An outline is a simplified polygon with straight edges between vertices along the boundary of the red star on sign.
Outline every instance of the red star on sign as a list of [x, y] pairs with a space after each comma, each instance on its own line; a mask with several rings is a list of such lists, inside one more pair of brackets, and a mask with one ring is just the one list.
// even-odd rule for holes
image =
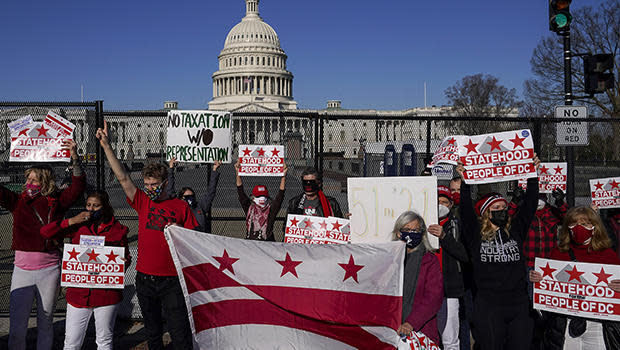
[[312, 229], [314, 228], [310, 219], [307, 219], [303, 221], [305, 225], [305, 228], [308, 229]]
[[39, 129], [35, 129], [39, 132], [39, 137], [43, 135], [44, 136], [48, 137], [47, 132], [50, 129], [45, 129], [45, 128], [42, 124], [41, 127]]
[[357, 272], [363, 268], [365, 266], [361, 265], [355, 265], [354, 259], [351, 253], [348, 263], [339, 263], [337, 264], [345, 270], [345, 275], [343, 281], [343, 282], [347, 280], [347, 279], [351, 277], [356, 281], [354, 282], [358, 283]]
[[542, 165], [541, 165], [539, 169], [541, 175], [542, 174], [548, 174], [548, 170], [549, 170], [546, 166]]
[[87, 254], [89, 257], [89, 258], [88, 262], [93, 261], [97, 261], [97, 258], [99, 254], [98, 254], [94, 252], [94, 249], [91, 249], [91, 253], [87, 253]]
[[325, 220], [323, 220], [320, 224], [320, 229], [327, 230], [327, 224]]
[[553, 274], [552, 276], [553, 271], [554, 271], [558, 270], [550, 267], [548, 261], [547, 264], [545, 267], [541, 267], [542, 272], [543, 270], [543, 275], [542, 277], [548, 276], [552, 278], [553, 280]]
[[71, 252], [70, 250], [68, 253], [70, 254], [69, 260], [73, 259], [77, 260], [77, 258], [80, 252], [76, 251], [74, 247]]
[[108, 259], [108, 263], [112, 261], [114, 261], [116, 264], [116, 258], [120, 256], [116, 254], [111, 250], [109, 254], [105, 255]]
[[569, 282], [572, 280], [576, 280], [577, 282], [581, 282], [580, 280], [580, 276], [584, 274], [586, 272], [582, 272], [578, 271], [576, 265], [573, 268], [573, 270], [567, 271], [566, 271], [569, 275], [570, 276], [568, 282]]
[[599, 182], [598, 181], [595, 185], [595, 191], [598, 190], [603, 190], [603, 184]]
[[294, 217], [291, 220], [291, 221], [290, 225], [293, 226], [297, 226], [297, 225], [299, 221]]
[[343, 224], [341, 224], [337, 221], [331, 225], [333, 226], [332, 229], [332, 230], [336, 230], [339, 231], [339, 230], [342, 225]]
[[502, 141], [501, 140], [497, 141], [494, 135], [492, 141], [486, 143], [489, 144], [491, 147], [491, 152], [495, 149], [502, 151], [501, 150], [500, 145]]
[[28, 128], [21, 130], [18, 135], [19, 136], [28, 136], [27, 133], [30, 129]]
[[557, 174], [561, 174], [562, 172], [562, 168], [559, 164], [557, 167], [553, 169], [556, 173]]
[[251, 152], [251, 150], [250, 149], [246, 147], [247, 148], [243, 150], [243, 154], [244, 152], [243, 156], [250, 156]]
[[226, 249], [224, 249], [223, 256], [219, 257], [215, 256], [212, 257], [215, 259], [220, 263], [219, 271], [229, 270], [232, 274], [235, 274], [234, 269], [232, 265], [237, 261], [240, 259], [238, 258], [231, 258], [228, 254]]
[[468, 154], [471, 152], [477, 153], [476, 146], [480, 145], [478, 144], [473, 143], [471, 139], [469, 140], [469, 144], [465, 145], [465, 146], [467, 150], [467, 154]]
[[593, 273], [593, 275], [597, 277], [597, 282], [594, 284], [597, 284], [604, 281], [604, 282], [608, 284], [609, 283], [608, 278], [612, 276], [614, 274], [606, 274], [602, 266], [601, 269], [600, 273]]
[[278, 156], [279, 156], [279, 150], [278, 152], [277, 148], [273, 147], [275, 148], [271, 151], [273, 157]]
[[517, 146], [522, 146], [520, 147], [525, 148], [523, 144], [523, 141], [527, 138], [519, 138], [517, 133], [516, 135], [515, 133], [515, 138], [513, 139], [508, 139], [513, 143], [513, 147], [516, 149]]
[[300, 263], [301, 265], [302, 261], [293, 261], [290, 256], [288, 252], [287, 251], [285, 259], [281, 261], [275, 260], [283, 267], [282, 272], [280, 277], [283, 277], [285, 274], [290, 272], [293, 275], [297, 278], [298, 278], [298, 276], [296, 272], [296, 268]]
[[455, 145], [456, 140], [454, 138], [450, 138], [449, 140], [448, 138], [448, 145]]
[[257, 151], [259, 156], [264, 156], [265, 152], [266, 151], [261, 148], [260, 147]]
[[612, 179], [612, 181], [610, 181], [611, 189], [618, 188], [619, 188], [619, 185], [620, 183], [616, 182], [615, 179]]

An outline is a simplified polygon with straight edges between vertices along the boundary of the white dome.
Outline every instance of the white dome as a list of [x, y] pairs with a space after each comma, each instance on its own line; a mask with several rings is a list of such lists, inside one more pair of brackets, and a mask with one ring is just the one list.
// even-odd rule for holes
[[231, 48], [248, 44], [255, 46], [258, 44], [263, 44], [280, 48], [280, 44], [279, 39], [274, 29], [268, 24], [264, 22], [259, 17], [248, 19], [246, 18], [241, 22], [234, 26], [228, 34], [225, 41], [224, 50]]

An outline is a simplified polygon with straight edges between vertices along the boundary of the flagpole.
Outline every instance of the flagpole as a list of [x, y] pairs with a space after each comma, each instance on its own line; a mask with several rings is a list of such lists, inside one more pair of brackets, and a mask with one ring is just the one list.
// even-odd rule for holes
[[427, 106], [427, 97], [426, 82], [424, 82], [424, 107], [426, 110]]

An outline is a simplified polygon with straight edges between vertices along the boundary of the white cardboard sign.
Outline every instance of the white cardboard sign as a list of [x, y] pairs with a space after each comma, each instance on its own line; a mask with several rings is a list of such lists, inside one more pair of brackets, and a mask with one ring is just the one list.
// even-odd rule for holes
[[289, 214], [287, 218], [284, 242], [289, 243], [322, 244], [337, 244], [350, 243], [351, 241], [349, 220], [335, 217], [322, 217], [301, 215]]
[[175, 157], [179, 162], [198, 163], [211, 163], [217, 161], [224, 163], [231, 163], [232, 159], [231, 126], [231, 113], [205, 110], [172, 110], [168, 112], [166, 156], [167, 161]]
[[123, 259], [125, 256], [125, 248], [113, 246], [96, 247], [71, 244], [64, 244], [61, 277], [61, 286], [66, 287], [91, 288], [109, 288], [120, 289], [124, 288], [124, 281], [125, 263]]
[[599, 209], [614, 208], [620, 208], [620, 177], [610, 177], [612, 178], [592, 179], [589, 180], [591, 193], [592, 203], [596, 205]]
[[284, 169], [284, 146], [280, 145], [239, 145], [239, 175], [244, 176], [282, 176]]

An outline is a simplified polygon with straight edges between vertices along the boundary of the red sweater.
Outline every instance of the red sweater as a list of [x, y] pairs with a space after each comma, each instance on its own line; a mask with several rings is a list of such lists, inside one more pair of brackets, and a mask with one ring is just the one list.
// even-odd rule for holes
[[[580, 245], [576, 245], [571, 243], [571, 247], [578, 262], [591, 263], [607, 264], [620, 265], [620, 259], [612, 249], [608, 248], [601, 251], [589, 251], [588, 246]], [[561, 252], [557, 247], [552, 250], [550, 258], [554, 260], [573, 261], [568, 252]]]
[[[78, 177], [72, 176], [71, 185], [63, 191], [57, 191], [53, 194], [49, 196], [36, 196], [34, 199], [22, 193], [17, 193], [0, 186], [0, 205], [11, 212], [13, 216], [13, 225], [12, 250], [45, 252], [55, 249], [55, 245], [49, 243], [40, 233], [40, 229], [48, 223], [62, 219], [65, 213], [84, 191], [86, 184], [86, 176], [83, 175]], [[41, 222], [35, 213], [36, 211], [41, 219]]]
[[[68, 220], [57, 221], [44, 226], [41, 230], [41, 235], [46, 238], [59, 237], [67, 237], [71, 238], [71, 243], [75, 244], [79, 244], [81, 235], [105, 236], [105, 245], [125, 247], [125, 255], [127, 260], [126, 267], [130, 264], [131, 258], [129, 254], [127, 236], [128, 232], [128, 228], [117, 221], [113, 219], [96, 227], [92, 224], [81, 225], [74, 227], [68, 227]], [[69, 304], [75, 307], [96, 307], [117, 304], [123, 299], [123, 289], [83, 288], [69, 287], [66, 293], [66, 299]]]

